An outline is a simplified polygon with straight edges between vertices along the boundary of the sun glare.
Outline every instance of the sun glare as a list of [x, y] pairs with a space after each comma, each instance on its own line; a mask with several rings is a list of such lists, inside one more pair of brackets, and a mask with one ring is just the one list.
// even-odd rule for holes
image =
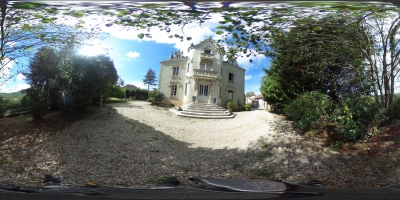
[[96, 56], [101, 54], [105, 54], [106, 53], [102, 46], [98, 45], [88, 45], [81, 47], [81, 49], [79, 50], [79, 54], [80, 54], [88, 56]]

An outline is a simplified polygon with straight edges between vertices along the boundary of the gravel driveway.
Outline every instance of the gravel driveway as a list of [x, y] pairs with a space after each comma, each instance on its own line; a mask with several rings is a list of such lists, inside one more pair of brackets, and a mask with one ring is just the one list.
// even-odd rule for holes
[[[322, 181], [329, 186], [348, 186], [369, 184], [374, 176], [352, 176], [352, 182], [347, 183], [349, 174], [343, 172], [351, 162], [363, 163], [358, 158], [340, 154], [323, 146], [321, 141], [304, 138], [292, 130], [290, 124], [279, 116], [263, 110], [244, 112], [238, 112], [234, 119], [197, 119], [176, 116], [165, 108], [154, 107], [143, 101], [109, 104], [113, 107], [99, 109], [92, 115], [71, 125], [58, 133], [44, 133], [33, 139], [39, 144], [33, 149], [29, 149], [30, 155], [5, 171], [0, 169], [0, 183], [5, 183], [26, 186], [41, 186], [40, 178], [49, 173], [61, 178], [66, 185], [83, 185], [89, 182], [95, 182], [105, 185], [141, 188], [155, 185], [159, 179], [168, 176], [175, 176], [186, 185], [190, 184], [187, 177], [198, 176], [220, 178], [254, 178], [281, 179], [295, 183], [299, 183], [314, 179]], [[396, 183], [399, 171], [384, 176], [395, 178], [385, 180], [387, 185]], [[362, 171], [369, 166], [360, 165]]]

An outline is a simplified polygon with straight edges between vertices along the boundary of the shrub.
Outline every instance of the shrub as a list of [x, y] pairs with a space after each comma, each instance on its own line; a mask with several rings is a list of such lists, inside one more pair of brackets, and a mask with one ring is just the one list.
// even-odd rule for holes
[[292, 117], [296, 122], [299, 128], [304, 131], [310, 129], [311, 125], [315, 122], [322, 116], [329, 115], [332, 103], [330, 99], [323, 94], [319, 92], [306, 92], [301, 95], [296, 99], [289, 104], [285, 109], [284, 107], [284, 113], [288, 116]]
[[157, 90], [153, 90], [150, 94], [150, 98], [154, 98], [155, 102], [162, 102], [162, 101], [164, 98], [164, 94], [160, 92]]
[[250, 111], [251, 109], [252, 105], [250, 102], [249, 104], [245, 104], [244, 107], [245, 112], [246, 111]]
[[227, 102], [227, 108], [231, 113], [235, 107], [235, 103], [233, 102]]
[[339, 136], [342, 141], [351, 141], [355, 142], [361, 139], [367, 139], [379, 133], [378, 126], [381, 122], [385, 120], [385, 109], [375, 103], [375, 99], [372, 97], [361, 97], [356, 99], [351, 99], [349, 98], [344, 101], [342, 105], [338, 105], [333, 112], [330, 117], [330, 121], [335, 124], [335, 130]]
[[21, 100], [21, 107], [24, 108], [29, 108], [30, 104], [29, 106], [30, 102], [29, 97], [28, 95], [24, 95], [22, 99]]
[[148, 99], [147, 98], [147, 102], [151, 102], [151, 104], [154, 104], [156, 102], [155, 98], [151, 97]]
[[0, 96], [0, 115], [4, 114], [8, 109], [9, 100], [8, 99], [3, 97], [4, 96]]
[[400, 119], [400, 96], [395, 96], [393, 107], [394, 106], [393, 112], [394, 110], [394, 118], [396, 119]]
[[35, 87], [33, 86], [25, 91], [29, 99], [29, 106], [31, 113], [32, 116], [34, 120], [43, 119], [43, 118], [46, 113], [48, 109], [49, 104], [48, 103], [48, 96], [46, 91], [45, 91], [40, 87]]

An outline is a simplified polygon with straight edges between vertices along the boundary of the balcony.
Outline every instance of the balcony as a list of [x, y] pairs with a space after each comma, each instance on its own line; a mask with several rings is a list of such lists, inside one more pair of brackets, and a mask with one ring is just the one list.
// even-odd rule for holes
[[201, 53], [200, 55], [201, 61], [212, 61], [213, 60], [215, 55], [210, 53]]
[[193, 77], [199, 78], [203, 78], [216, 79], [218, 78], [218, 72], [214, 71], [207, 70], [195, 69], [193, 71]]

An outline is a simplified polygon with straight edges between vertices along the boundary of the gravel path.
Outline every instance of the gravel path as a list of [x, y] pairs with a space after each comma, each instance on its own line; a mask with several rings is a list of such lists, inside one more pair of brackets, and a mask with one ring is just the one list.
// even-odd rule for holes
[[[328, 186], [336, 187], [365, 186], [376, 186], [372, 179], [377, 178], [367, 174], [353, 175], [351, 169], [347, 168], [352, 162], [363, 163], [357, 158], [335, 152], [329, 148], [323, 147], [322, 142], [314, 139], [307, 139], [295, 133], [291, 128], [291, 123], [284, 120], [280, 116], [261, 110], [246, 112], [238, 112], [234, 119], [200, 119], [180, 117], [163, 108], [150, 106], [147, 102], [136, 101], [134, 102], [112, 104], [113, 109], [98, 109], [93, 115], [71, 125], [62, 131], [55, 133], [46, 133], [30, 137], [38, 144], [35, 149], [25, 150], [30, 154], [16, 164], [0, 164], [0, 184], [5, 183], [26, 186], [41, 186], [40, 178], [45, 174], [51, 174], [62, 179], [65, 185], [83, 185], [89, 182], [95, 182], [105, 185], [141, 188], [155, 185], [159, 179], [168, 176], [175, 176], [185, 185], [189, 185], [188, 177], [195, 176], [222, 178], [256, 178], [279, 179], [299, 183], [314, 179], [322, 181]], [[385, 184], [392, 185], [397, 183], [400, 171], [394, 170], [386, 174]], [[361, 165], [362, 170], [370, 169], [365, 165]], [[375, 168], [371, 167], [371, 174]]]

